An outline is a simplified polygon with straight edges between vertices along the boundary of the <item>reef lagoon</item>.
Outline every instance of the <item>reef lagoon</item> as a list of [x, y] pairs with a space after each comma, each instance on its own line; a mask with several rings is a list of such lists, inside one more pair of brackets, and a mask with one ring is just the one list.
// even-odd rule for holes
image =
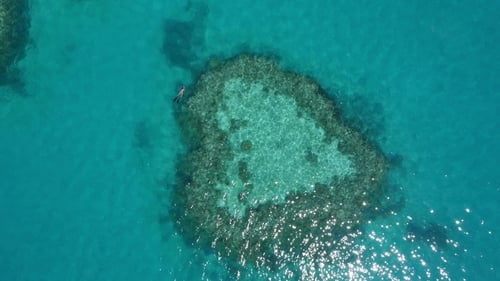
[[[435, 3], [379, 1], [295, 1], [285, 4], [275, 1], [179, 1], [0, 0], [0, 223], [0, 280], [493, 280], [500, 279], [499, 218], [500, 182], [496, 160], [500, 155], [500, 123], [497, 116], [500, 111], [500, 32], [497, 21], [500, 5], [487, 1], [462, 1], [458, 3]], [[173, 101], [183, 85], [185, 95]]]

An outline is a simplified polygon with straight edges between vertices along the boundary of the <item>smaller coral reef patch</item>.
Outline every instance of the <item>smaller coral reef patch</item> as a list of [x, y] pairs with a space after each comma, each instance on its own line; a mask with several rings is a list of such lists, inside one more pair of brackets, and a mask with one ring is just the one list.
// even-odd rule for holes
[[0, 84], [4, 84], [15, 78], [11, 77], [16, 73], [12, 70], [12, 66], [15, 62], [23, 57], [25, 53], [25, 47], [28, 40], [29, 25], [28, 4], [28, 0], [0, 0]]
[[170, 19], [166, 19], [164, 23], [164, 38], [162, 50], [168, 61], [172, 65], [190, 70], [198, 64], [200, 59], [196, 54], [203, 48], [204, 42], [205, 22], [208, 12], [207, 4], [199, 3], [194, 4], [189, 1], [187, 6], [183, 14], [192, 14], [192, 19], [188, 20]]
[[258, 56], [242, 55], [208, 69], [199, 79], [191, 96], [178, 110], [176, 116], [190, 151], [179, 161], [176, 186], [172, 198], [174, 207], [172, 211], [177, 227], [189, 243], [207, 249], [211, 249], [220, 256], [229, 258], [240, 263], [279, 268], [304, 256], [332, 260], [329, 254], [335, 242], [355, 232], [371, 215], [369, 211], [378, 208], [388, 165], [382, 153], [357, 131], [349, 127], [339, 115], [335, 104], [315, 81], [305, 76], [282, 70], [274, 60]]

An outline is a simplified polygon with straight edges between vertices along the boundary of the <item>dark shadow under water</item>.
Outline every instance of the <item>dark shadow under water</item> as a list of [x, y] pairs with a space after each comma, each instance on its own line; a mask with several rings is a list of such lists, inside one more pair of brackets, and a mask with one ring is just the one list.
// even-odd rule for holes
[[411, 221], [406, 225], [407, 238], [411, 241], [421, 241], [440, 250], [445, 250], [448, 246], [448, 232], [447, 227], [438, 224], [434, 222], [428, 222], [419, 223]]

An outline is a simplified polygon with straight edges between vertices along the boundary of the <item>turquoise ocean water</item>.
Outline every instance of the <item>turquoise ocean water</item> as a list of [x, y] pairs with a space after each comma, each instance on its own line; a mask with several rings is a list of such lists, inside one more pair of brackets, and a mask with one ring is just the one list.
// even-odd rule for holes
[[[234, 280], [237, 274], [222, 261], [185, 245], [165, 215], [174, 178], [177, 155], [183, 151], [171, 101], [181, 83], [193, 83], [189, 67], [197, 68], [212, 55], [227, 57], [246, 51], [279, 56], [284, 67], [314, 77], [340, 101], [346, 114], [357, 119], [384, 151], [400, 164], [392, 172], [390, 181], [405, 198], [404, 207], [394, 214], [375, 220], [364, 229], [366, 234], [353, 249], [353, 257], [343, 264], [326, 266], [330, 271], [304, 273], [298, 280], [500, 280], [500, 170], [498, 166], [500, 155], [500, 28], [498, 24], [500, 5], [498, 1], [258, 1], [153, 1], [32, 0], [30, 4], [30, 40], [25, 58], [17, 63], [25, 82], [22, 95], [7, 86], [0, 89], [0, 280]], [[283, 275], [250, 270], [241, 275], [240, 280], [287, 280]], [[438, 241], [446, 228], [446, 246], [436, 248], [424, 241], [426, 237]], [[408, 232], [416, 234], [420, 239], [408, 240]], [[178, 57], [178, 61], [168, 60], [166, 54]]]

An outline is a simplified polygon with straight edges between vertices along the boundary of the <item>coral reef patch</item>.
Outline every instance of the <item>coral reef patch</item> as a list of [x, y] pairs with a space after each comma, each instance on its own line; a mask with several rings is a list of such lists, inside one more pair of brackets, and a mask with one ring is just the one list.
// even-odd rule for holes
[[189, 243], [240, 263], [279, 269], [288, 262], [306, 256], [313, 258], [328, 258], [328, 251], [336, 241], [356, 231], [371, 215], [371, 211], [378, 208], [389, 164], [382, 153], [359, 132], [349, 127], [339, 114], [335, 103], [314, 80], [308, 77], [281, 69], [276, 60], [254, 55], [243, 55], [211, 65], [193, 87], [192, 95], [177, 109], [176, 116], [189, 149], [188, 153], [179, 160], [175, 187], [173, 193], [172, 215], [179, 231]]
[[26, 0], [0, 0], [0, 84], [6, 84], [13, 80], [17, 79], [16, 75], [17, 73], [12, 67], [15, 62], [23, 57], [25, 53], [25, 49], [28, 39], [29, 28], [28, 1]]

